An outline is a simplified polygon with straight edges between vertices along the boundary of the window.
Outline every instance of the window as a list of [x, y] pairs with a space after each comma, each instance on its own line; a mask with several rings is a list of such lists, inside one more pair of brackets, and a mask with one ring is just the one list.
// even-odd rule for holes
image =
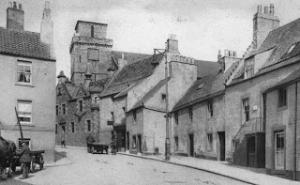
[[18, 100], [17, 103], [18, 116], [19, 118], [20, 124], [31, 124], [32, 122], [32, 101], [28, 100]]
[[66, 113], [66, 104], [62, 104], [62, 114], [65, 115]]
[[161, 95], [162, 102], [163, 100], [165, 103], [166, 99], [166, 95], [167, 94], [163, 93]]
[[60, 106], [56, 105], [56, 115], [60, 114], [59, 113], [59, 107]]
[[250, 111], [249, 98], [246, 98], [242, 100], [243, 104], [244, 115], [244, 119], [245, 121], [249, 121], [250, 119]]
[[189, 111], [188, 109], [189, 113], [189, 116], [191, 122], [193, 119], [193, 108], [191, 107], [189, 107]]
[[114, 121], [114, 112], [111, 112], [111, 121]]
[[92, 131], [91, 120], [87, 120], [86, 123], [87, 121], [87, 131], [90, 132]]
[[91, 37], [94, 37], [94, 25], [91, 25]]
[[98, 61], [99, 59], [99, 50], [98, 49], [88, 48], [88, 60], [92, 62], [93, 61]]
[[32, 66], [31, 62], [28, 62], [18, 61], [17, 68], [17, 82], [26, 83], [30, 84], [31, 82], [31, 70]]
[[83, 110], [83, 101], [81, 100], [80, 99], [78, 103], [79, 103], [78, 107], [79, 105], [79, 111], [82, 112]]
[[246, 79], [251, 77], [254, 76], [254, 58], [252, 58], [248, 60], [245, 62], [245, 77]]
[[78, 58], [80, 64], [81, 62], [81, 55], [79, 55], [79, 60]]
[[75, 126], [74, 122], [71, 122], [71, 129], [72, 133], [75, 133]]
[[286, 88], [283, 88], [279, 89], [279, 94], [278, 98], [279, 96], [278, 102], [278, 106], [281, 107], [282, 107], [287, 105], [287, 90]]
[[59, 133], [58, 132], [58, 126], [59, 125], [55, 124], [55, 134]]
[[136, 110], [133, 110], [133, 120], [136, 124], [137, 115], [136, 114]]
[[174, 114], [175, 124], [178, 125], [179, 124], [178, 113], [179, 112], [175, 112]]
[[208, 151], [212, 151], [213, 149], [213, 137], [212, 133], [208, 133], [207, 136], [207, 144], [208, 142], [207, 149]]
[[175, 147], [175, 151], [178, 151], [179, 147], [177, 146], [179, 145], [178, 142], [178, 136], [176, 136], [174, 137]]
[[207, 104], [208, 110], [210, 117], [213, 117], [213, 100], [212, 99], [208, 101]]

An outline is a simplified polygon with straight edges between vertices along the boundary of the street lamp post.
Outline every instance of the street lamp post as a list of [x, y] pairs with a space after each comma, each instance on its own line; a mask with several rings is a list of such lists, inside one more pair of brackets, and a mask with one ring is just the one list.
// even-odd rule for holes
[[166, 124], [166, 132], [165, 149], [165, 160], [170, 160], [170, 139], [169, 126], [170, 128], [169, 121], [169, 101], [168, 84], [168, 64], [167, 57], [167, 53], [166, 50], [164, 54], [165, 56], [165, 77], [166, 83], [165, 87], [166, 93]]

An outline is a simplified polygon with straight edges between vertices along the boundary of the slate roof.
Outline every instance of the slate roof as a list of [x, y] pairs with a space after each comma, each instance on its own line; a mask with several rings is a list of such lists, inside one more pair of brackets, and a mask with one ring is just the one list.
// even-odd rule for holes
[[179, 110], [199, 102], [206, 100], [210, 98], [218, 95], [224, 93], [225, 88], [224, 81], [224, 73], [220, 73], [216, 75], [215, 74], [206, 76], [194, 82], [194, 83], [191, 87], [186, 93], [173, 108], [172, 112]]
[[111, 81], [108, 85], [106, 89], [102, 92], [100, 96], [103, 97], [119, 93], [123, 90], [142, 79], [146, 78], [152, 74], [156, 66], [157, 65], [153, 65], [153, 63], [158, 62], [162, 60], [163, 54], [159, 54], [157, 55], [153, 55], [147, 58], [138, 61], [127, 65], [122, 68], [124, 69], [122, 69], [114, 75]]
[[[255, 75], [254, 77], [272, 71], [299, 61], [300, 59], [300, 55], [299, 57], [300, 51], [300, 19], [297, 19], [289, 23], [271, 31], [263, 42], [259, 49], [253, 51], [246, 59], [255, 55], [271, 50], [273, 50], [270, 56], [259, 71]], [[235, 84], [235, 83], [243, 81], [245, 79], [237, 79], [243, 76], [243, 72], [244, 67], [242, 67], [235, 76], [235, 78], [231, 84]], [[289, 54], [288, 51], [290, 47], [295, 44], [295, 47]]]
[[300, 68], [297, 69], [285, 78], [284, 79], [280, 81], [272, 87], [266, 90], [266, 91], [270, 91], [280, 87], [281, 86], [283, 86], [300, 80]]
[[0, 28], [0, 54], [11, 55], [23, 57], [33, 58], [47, 60], [55, 61], [56, 60], [52, 57], [51, 57], [49, 44], [48, 46], [47, 44], [41, 42], [39, 33], [37, 33], [26, 31], [21, 31], [8, 29], [1, 27]]
[[[125, 59], [128, 63], [129, 64], [133, 63], [137, 61], [151, 56], [150, 54], [136, 53], [132, 52], [116, 51], [112, 51], [111, 54], [114, 59], [118, 59], [123, 57], [121, 56], [124, 56], [124, 61]], [[117, 60], [116, 61], [117, 63]]]
[[[160, 81], [152, 88], [134, 105], [131, 109], [132, 110], [136, 109], [140, 107], [144, 106], [145, 103], [159, 90], [160, 90], [160, 88], [166, 84], [166, 82], [170, 80], [170, 78], [166, 79], [164, 79]], [[128, 111], [130, 111], [129, 109]]]

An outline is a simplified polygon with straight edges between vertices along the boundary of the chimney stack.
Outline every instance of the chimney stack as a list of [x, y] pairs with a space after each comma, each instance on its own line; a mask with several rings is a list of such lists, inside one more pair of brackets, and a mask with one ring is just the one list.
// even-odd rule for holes
[[174, 34], [170, 34], [170, 35], [166, 43], [166, 51], [170, 53], [176, 54], [180, 54], [178, 48], [178, 40], [176, 39], [176, 35]]
[[262, 43], [265, 39], [269, 33], [271, 31], [279, 27], [279, 24], [280, 22], [278, 17], [274, 15], [275, 10], [274, 5], [275, 4], [271, 4], [268, 6], [264, 6], [263, 11], [262, 8], [263, 7], [262, 5], [258, 5], [257, 7], [257, 11], [254, 16], [253, 21], [253, 37], [254, 49], [259, 48]]
[[50, 52], [52, 57], [54, 57], [54, 53], [53, 38], [53, 23], [51, 17], [51, 13], [50, 4], [48, 0], [47, 2], [46, 0], [45, 5], [43, 12], [42, 19], [40, 27], [40, 38], [42, 42], [49, 45], [50, 47]]
[[57, 76], [59, 84], [60, 83], [65, 83], [67, 79], [67, 78], [64, 73], [64, 71], [60, 71], [59, 75]]
[[7, 8], [7, 29], [11, 29], [23, 31], [24, 29], [24, 12], [20, 3], [18, 9], [17, 4], [15, 1], [12, 3], [10, 3], [11, 6]]

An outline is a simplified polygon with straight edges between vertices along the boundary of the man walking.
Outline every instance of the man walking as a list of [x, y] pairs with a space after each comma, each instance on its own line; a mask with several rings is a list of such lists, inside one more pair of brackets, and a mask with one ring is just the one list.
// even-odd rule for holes
[[27, 178], [28, 176], [29, 171], [31, 162], [30, 150], [27, 144], [26, 143], [22, 143], [22, 147], [20, 151], [18, 153], [20, 156], [20, 162], [22, 167], [23, 177], [23, 178]]
[[91, 150], [91, 143], [92, 145], [95, 141], [94, 136], [93, 138], [92, 134], [89, 134], [87, 138], [86, 137], [87, 143], [87, 149], [88, 153], [89, 153], [93, 152]]

